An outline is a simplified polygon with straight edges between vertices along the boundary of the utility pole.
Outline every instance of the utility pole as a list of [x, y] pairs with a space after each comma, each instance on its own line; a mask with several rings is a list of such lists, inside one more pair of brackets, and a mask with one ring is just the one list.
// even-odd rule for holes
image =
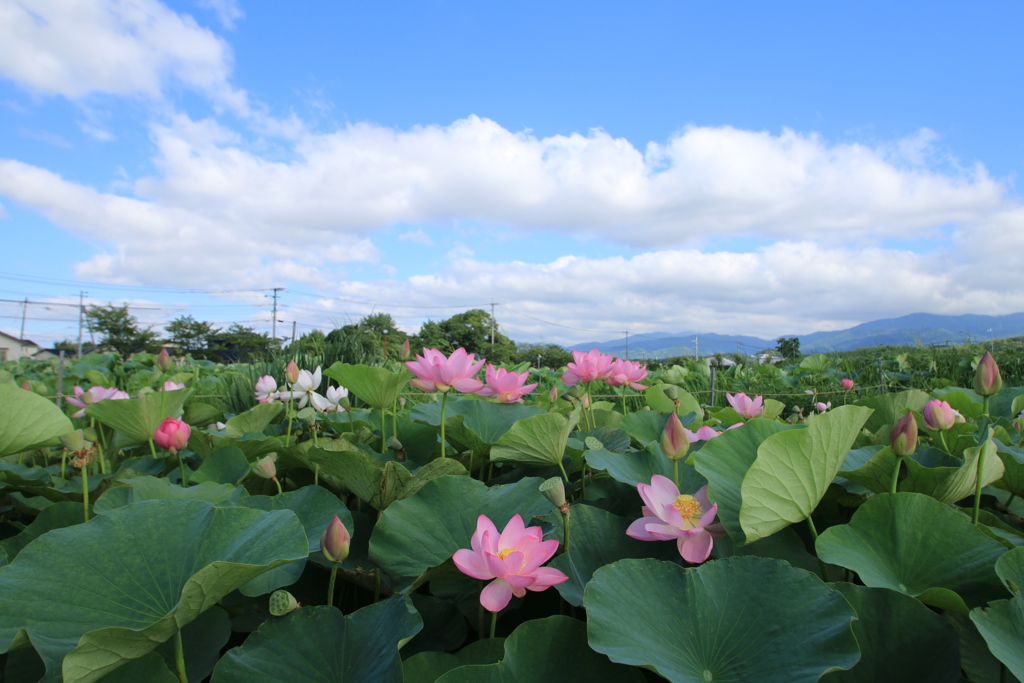
[[78, 351], [78, 359], [81, 360], [82, 356], [83, 330], [84, 308], [84, 291], [80, 291], [79, 321]]
[[629, 333], [627, 329], [625, 332], [625, 360], [629, 360]]
[[24, 340], [25, 336], [25, 324], [27, 312], [28, 298], [26, 297], [24, 301], [23, 308], [23, 313], [21, 323], [21, 329], [19, 339]]
[[696, 334], [694, 338], [695, 350], [695, 359], [699, 360], [699, 340], [697, 335]]
[[294, 344], [296, 340], [296, 333], [297, 321], [293, 321], [293, 328], [291, 340], [291, 343]]
[[277, 306], [278, 292], [284, 289], [280, 287], [272, 288], [273, 303], [272, 316], [272, 338], [277, 341], [276, 333], [277, 313]]
[[495, 306], [496, 304], [492, 301], [490, 305], [491, 307], [491, 329], [490, 340], [493, 354], [493, 349], [495, 341]]

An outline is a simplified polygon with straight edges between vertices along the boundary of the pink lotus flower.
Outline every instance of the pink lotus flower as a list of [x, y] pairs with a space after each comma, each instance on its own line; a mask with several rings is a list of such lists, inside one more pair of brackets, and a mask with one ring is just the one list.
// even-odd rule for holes
[[96, 402], [109, 399], [118, 400], [129, 399], [130, 397], [126, 392], [118, 390], [115, 388], [108, 388], [96, 385], [92, 387], [87, 391], [83, 391], [78, 385], [74, 387], [75, 397], [66, 396], [66, 399], [69, 404], [77, 406], [82, 409], [72, 414], [72, 418], [83, 417], [85, 414], [85, 408], [89, 405]]
[[492, 364], [488, 364], [485, 375], [486, 386], [476, 392], [479, 396], [490, 397], [497, 397], [499, 403], [523, 402], [522, 396], [529, 393], [539, 385], [535, 383], [523, 386], [529, 376], [529, 372], [517, 373], [508, 371], [503, 368], [495, 368]]
[[627, 385], [636, 390], [644, 390], [648, 387], [639, 383], [649, 375], [645, 367], [638, 362], [621, 359], [615, 359], [610, 366], [609, 375], [606, 381], [609, 386], [616, 386]]
[[816, 409], [819, 413], [823, 413], [832, 408], [831, 402], [826, 403], [818, 402], [814, 404]]
[[759, 415], [763, 412], [763, 399], [761, 395], [753, 399], [749, 398], [745, 393], [737, 393], [735, 396], [728, 393], [726, 395], [729, 404], [745, 419], [750, 419]]
[[185, 448], [187, 444], [191, 431], [188, 424], [180, 420], [172, 418], [165, 418], [154, 433], [154, 441], [162, 448], [170, 452], [172, 455]]
[[720, 432], [715, 431], [712, 427], [705, 425], [697, 429], [695, 433], [684, 428], [684, 432], [686, 435], [688, 440], [691, 444], [700, 441], [707, 441], [720, 435]]
[[486, 363], [485, 358], [475, 362], [475, 354], [469, 354], [461, 346], [448, 357], [436, 349], [423, 349], [423, 355], [417, 355], [415, 361], [409, 361], [405, 363], [408, 368], [417, 377], [409, 382], [418, 389], [429, 392], [438, 391], [446, 393], [452, 388], [464, 393], [475, 393], [484, 388], [484, 384], [473, 378]]
[[278, 396], [277, 392], [278, 386], [273, 376], [266, 375], [257, 380], [255, 387], [255, 397], [259, 403], [264, 403], [273, 402]]
[[159, 390], [164, 391], [172, 391], [186, 388], [184, 383], [177, 383], [169, 380], [164, 382], [164, 386]]
[[638, 491], [646, 506], [642, 507], [643, 517], [633, 522], [626, 531], [627, 535], [638, 540], [653, 541], [676, 540], [679, 552], [683, 559], [691, 563], [701, 563], [707, 560], [711, 553], [714, 539], [725, 535], [722, 525], [713, 523], [717, 512], [717, 504], [711, 505], [706, 494], [706, 485], [693, 495], [681, 495], [675, 484], [669, 478], [654, 474], [650, 485], [637, 483]]
[[854, 380], [847, 378], [843, 378], [840, 382], [842, 387], [847, 390], [852, 390], [854, 387]]
[[566, 372], [562, 376], [562, 380], [567, 386], [572, 386], [582, 381], [587, 383], [608, 378], [611, 372], [611, 365], [614, 360], [612, 356], [600, 353], [596, 348], [589, 352], [573, 351], [572, 354], [575, 362], [568, 363]]
[[557, 540], [542, 541], [543, 535], [539, 526], [525, 528], [521, 516], [515, 514], [500, 534], [489, 518], [481, 514], [478, 518], [476, 531], [471, 538], [471, 549], [459, 549], [453, 556], [453, 560], [458, 569], [469, 576], [481, 580], [493, 580], [481, 591], [480, 602], [488, 611], [497, 612], [505, 608], [513, 596], [523, 597], [526, 590], [538, 592], [568, 580], [567, 576], [557, 569], [539, 566], [550, 560], [560, 544]]
[[956, 422], [956, 417], [960, 414], [955, 410], [947, 402], [939, 399], [933, 399], [927, 403], [922, 412], [924, 423], [927, 428], [934, 431], [942, 431], [950, 429]]

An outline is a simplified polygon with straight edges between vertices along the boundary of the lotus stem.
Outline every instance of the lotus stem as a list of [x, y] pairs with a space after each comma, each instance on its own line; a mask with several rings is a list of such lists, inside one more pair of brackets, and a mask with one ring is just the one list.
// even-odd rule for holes
[[329, 583], [327, 601], [327, 606], [333, 606], [333, 601], [335, 589], [336, 576], [338, 568], [338, 563], [334, 562], [332, 565]]
[[[478, 603], [478, 621], [477, 628], [479, 640], [483, 640], [484, 636], [485, 620], [485, 610], [482, 603]], [[481, 579], [478, 583], [478, 587], [482, 593], [484, 585]]]
[[471, 476], [472, 478], [473, 468], [474, 456], [475, 452], [471, 448], [470, 453], [470, 457], [468, 470], [470, 478]]
[[559, 508], [563, 519], [563, 553], [568, 552], [570, 545], [570, 522], [569, 507], [567, 503], [563, 506]]
[[1009, 510], [1011, 505], [1015, 498], [1016, 494], [1012, 493], [1011, 493], [1007, 500], [1005, 504], [1005, 507]]
[[89, 498], [88, 475], [88, 463], [82, 464], [81, 471], [80, 471], [82, 482], [83, 501], [84, 509], [84, 521], [89, 522]]
[[283, 494], [283, 490], [280, 481], [275, 477], [272, 478], [277, 487], [278, 491], [278, 495], [279, 495]]
[[569, 478], [562, 462], [562, 461], [561, 457], [558, 462], [559, 467], [561, 471], [563, 477], [567, 484], [569, 482]]
[[398, 394], [396, 393], [393, 401], [392, 408], [392, 432], [397, 438], [397, 423], [398, 401]]
[[149, 444], [151, 452], [152, 457], [155, 459], [158, 457], [155, 450], [155, 445], [152, 436], [150, 436], [149, 440]]
[[188, 683], [187, 673], [185, 663], [181, 634], [181, 630], [178, 629], [175, 634], [174, 644], [175, 654], [175, 658], [178, 678], [181, 683]]
[[61, 465], [60, 476], [63, 480], [65, 477], [66, 464], [67, 456], [67, 450], [62, 451], [62, 458]]
[[441, 442], [441, 456], [442, 458], [446, 457], [445, 422], [447, 392], [442, 393], [440, 426]]
[[[980, 508], [983, 476], [987, 449], [987, 445], [992, 442], [988, 440], [981, 447], [978, 460], [975, 491], [972, 520], [975, 525], [979, 525]], [[986, 404], [988, 399], [986, 398]]]
[[290, 439], [292, 428], [292, 422], [291, 399], [285, 403], [286, 413], [288, 420], [285, 445], [288, 446], [290, 445]]
[[491, 639], [495, 638], [496, 628], [496, 624], [498, 612], [492, 612], [491, 624], [490, 629], [490, 637]]
[[314, 478], [314, 485], [316, 486], [318, 485], [319, 475], [319, 463], [315, 463]]
[[898, 475], [902, 464], [903, 458], [897, 456], [891, 479], [889, 492], [895, 494], [897, 491], [898, 479]]
[[673, 463], [673, 479], [675, 484], [678, 490], [680, 485], [679, 468], [679, 460], [674, 458]]
[[[823, 580], [827, 583], [831, 582], [827, 566], [819, 557], [818, 559], [819, 567]], [[810, 515], [806, 518], [813, 542], [816, 544], [818, 537], [817, 532], [811, 516]]]
[[185, 468], [182, 457], [180, 451], [176, 452], [180, 471], [181, 483], [181, 487], [187, 487], [188, 485], [187, 477]]
[[983, 396], [983, 415], [988, 416], [990, 415], [990, 396]]
[[[95, 418], [90, 417], [90, 427], [96, 432], [102, 448], [97, 449], [100, 460], [100, 469], [101, 473], [106, 473], [106, 465], [104, 452], [105, 448], [105, 441], [102, 437], [102, 428], [97, 428], [95, 422]], [[152, 438], [151, 443], [152, 445]]]

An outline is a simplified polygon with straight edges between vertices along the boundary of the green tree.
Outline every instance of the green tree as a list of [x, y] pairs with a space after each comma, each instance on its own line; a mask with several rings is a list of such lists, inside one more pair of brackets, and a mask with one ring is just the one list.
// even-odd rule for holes
[[209, 346], [210, 338], [221, 331], [208, 322], [195, 320], [191, 315], [185, 315], [171, 321], [164, 328], [169, 335], [169, 340], [177, 345], [182, 353], [188, 353], [201, 358]]
[[158, 351], [157, 340], [158, 335], [149, 328], [142, 328], [135, 316], [131, 315], [127, 305], [118, 307], [112, 305], [104, 307], [91, 306], [86, 310], [85, 317], [89, 330], [100, 335], [100, 346], [108, 348], [124, 358], [128, 358], [132, 353], [142, 351]]
[[306, 354], [319, 356], [323, 355], [326, 345], [326, 340], [325, 335], [320, 329], [314, 329], [308, 333], [304, 334], [294, 343], [289, 345], [287, 350], [289, 354]]
[[801, 355], [800, 348], [800, 341], [798, 337], [792, 337], [786, 338], [784, 337], [777, 340], [776, 351], [785, 359], [790, 360], [799, 359]]
[[515, 363], [529, 362], [536, 365], [540, 359], [538, 367], [557, 369], [572, 361], [572, 354], [556, 344], [522, 344], [517, 346], [516, 351], [511, 360]]
[[[423, 324], [419, 334], [411, 339], [412, 349], [417, 352], [420, 348], [435, 348], [447, 354], [460, 347], [480, 357], [484, 357], [496, 364], [512, 361], [516, 351], [515, 342], [500, 332], [496, 323], [489, 313], [481, 309], [473, 309], [439, 322], [428, 321]], [[490, 343], [493, 329], [494, 343]]]
[[246, 362], [250, 360], [270, 358], [271, 354], [279, 349], [279, 341], [272, 338], [266, 333], [257, 333], [253, 328], [244, 326], [239, 323], [234, 323], [224, 330], [212, 335], [208, 339], [208, 355], [221, 360]]

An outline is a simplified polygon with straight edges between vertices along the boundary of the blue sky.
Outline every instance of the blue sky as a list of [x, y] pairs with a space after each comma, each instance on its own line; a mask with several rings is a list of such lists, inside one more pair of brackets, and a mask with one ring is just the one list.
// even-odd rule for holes
[[914, 312], [1002, 314], [1024, 310], [1024, 211], [1016, 178], [1024, 153], [1019, 82], [1024, 7], [1018, 1], [968, 5], [950, 2], [608, 3], [280, 3], [225, 0], [0, 0], [0, 227], [9, 250], [0, 271], [0, 299], [32, 304], [0, 303], [0, 329], [17, 335], [26, 310], [26, 336], [42, 343], [78, 335], [73, 304], [84, 290], [92, 303], [128, 301], [141, 320], [155, 326], [179, 315], [270, 330], [270, 288], [281, 287], [278, 331], [328, 329], [374, 311], [388, 311], [406, 329], [493, 301], [502, 330], [518, 341], [570, 343], [650, 331], [743, 333], [767, 337], [839, 328]]

